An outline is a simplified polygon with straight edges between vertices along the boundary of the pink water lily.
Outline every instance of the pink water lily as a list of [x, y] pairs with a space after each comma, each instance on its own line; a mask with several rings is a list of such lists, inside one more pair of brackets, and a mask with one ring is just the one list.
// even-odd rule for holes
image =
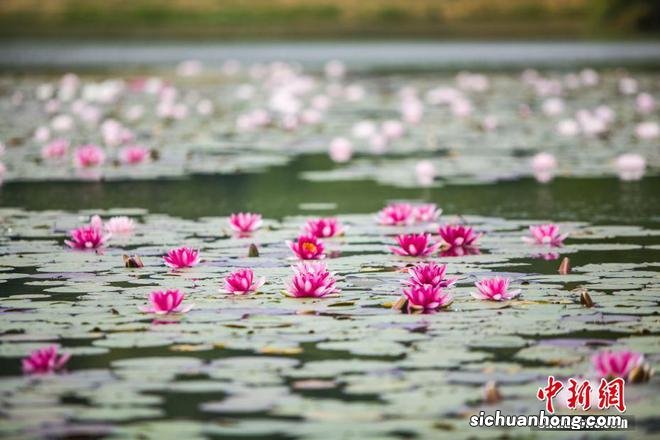
[[102, 148], [96, 145], [89, 144], [78, 147], [75, 151], [74, 156], [74, 165], [78, 168], [88, 168], [102, 165], [105, 160], [105, 154]]
[[58, 354], [58, 348], [54, 345], [53, 345], [30, 352], [30, 355], [22, 360], [22, 370], [24, 374], [45, 374], [52, 373], [63, 368], [70, 358], [70, 354]]
[[259, 288], [263, 286], [265, 282], [265, 278], [255, 278], [253, 270], [248, 268], [240, 269], [232, 273], [224, 279], [225, 287], [225, 292], [232, 294], [243, 295], [258, 291]]
[[592, 362], [597, 373], [600, 377], [604, 377], [609, 379], [619, 377], [627, 379], [631, 371], [636, 367], [643, 363], [644, 357], [641, 353], [625, 350], [621, 351], [605, 351], [595, 354], [592, 358]]
[[480, 255], [481, 251], [478, 246], [461, 247], [457, 246], [446, 248], [441, 248], [439, 255], [442, 257], [460, 257], [472, 255]]
[[145, 147], [137, 145], [130, 145], [132, 146], [127, 146], [121, 149], [119, 153], [119, 158], [122, 163], [130, 165], [134, 165], [139, 164], [145, 161], [150, 158], [151, 153], [149, 149]]
[[74, 229], [69, 232], [70, 240], [65, 240], [65, 244], [71, 248], [80, 250], [99, 249], [105, 245], [109, 235], [104, 235], [101, 228], [97, 227], [94, 225], [87, 225]]
[[312, 260], [325, 258], [324, 250], [325, 250], [323, 242], [313, 235], [300, 235], [296, 242], [288, 241], [287, 242], [288, 247], [293, 251], [297, 258], [304, 260]]
[[390, 250], [395, 254], [401, 256], [426, 257], [437, 251], [441, 244], [442, 243], [434, 243], [430, 238], [429, 234], [424, 233], [422, 234], [402, 234], [397, 236], [396, 239], [399, 247], [390, 247]]
[[448, 225], [441, 226], [438, 231], [443, 241], [447, 247], [466, 247], [475, 246], [477, 241], [482, 234], [478, 234], [474, 232], [473, 228], [465, 225], [460, 225], [446, 224]]
[[118, 216], [110, 218], [104, 225], [104, 228], [107, 232], [120, 235], [125, 234], [129, 234], [133, 232], [135, 228], [135, 222], [131, 218], [124, 216]]
[[503, 277], [494, 277], [492, 278], [486, 278], [476, 282], [475, 285], [479, 291], [470, 293], [475, 298], [483, 300], [498, 301], [510, 300], [516, 297], [521, 293], [521, 289], [509, 290], [510, 279]]
[[261, 214], [243, 212], [231, 214], [229, 219], [230, 227], [236, 232], [240, 234], [249, 234], [255, 231], [260, 228], [263, 222]]
[[41, 150], [41, 157], [46, 160], [52, 159], [56, 159], [64, 157], [67, 153], [69, 146], [69, 142], [64, 139], [56, 139], [43, 146]]
[[170, 249], [163, 258], [164, 261], [167, 266], [173, 269], [178, 269], [192, 267], [198, 264], [200, 260], [200, 254], [198, 250], [184, 246], [174, 249]]
[[438, 264], [434, 262], [423, 262], [416, 265], [408, 270], [410, 277], [405, 283], [410, 286], [417, 286], [430, 285], [434, 287], [438, 287], [445, 288], [450, 287], [456, 282], [456, 278], [446, 278], [446, 274], [447, 264]]
[[414, 220], [412, 204], [404, 203], [394, 203], [387, 206], [380, 211], [377, 216], [378, 223], [382, 225], [392, 226], [407, 225], [412, 224]]
[[160, 291], [154, 291], [150, 293], [149, 298], [150, 305], [140, 307], [140, 310], [145, 313], [152, 313], [160, 315], [179, 313], [186, 313], [191, 310], [194, 304], [185, 305], [184, 307], [182, 303], [185, 298], [185, 295], [177, 289], [170, 289], [172, 290]]
[[425, 313], [429, 313], [448, 306], [453, 302], [453, 298], [451, 294], [443, 291], [441, 287], [428, 284], [422, 285], [414, 285], [404, 288], [403, 292], [408, 301], [408, 312], [419, 311]]
[[531, 225], [529, 228], [531, 236], [529, 237], [523, 237], [524, 241], [530, 244], [548, 245], [558, 247], [562, 245], [568, 234], [561, 234], [558, 225], [554, 224], [544, 224], [542, 225]]
[[308, 220], [304, 227], [307, 234], [320, 238], [328, 238], [344, 234], [343, 233], [343, 228], [337, 219], [333, 218], [320, 218]]
[[294, 271], [293, 278], [286, 284], [286, 291], [282, 292], [287, 296], [294, 297], [314, 297], [318, 298], [337, 293], [340, 291], [336, 286], [336, 280], [332, 274], [328, 271], [326, 265], [321, 262], [305, 262], [292, 267]]
[[417, 205], [413, 207], [413, 215], [416, 222], [422, 223], [426, 223], [436, 221], [441, 214], [442, 210], [438, 208], [436, 204], [431, 203], [429, 204], [425, 204]]

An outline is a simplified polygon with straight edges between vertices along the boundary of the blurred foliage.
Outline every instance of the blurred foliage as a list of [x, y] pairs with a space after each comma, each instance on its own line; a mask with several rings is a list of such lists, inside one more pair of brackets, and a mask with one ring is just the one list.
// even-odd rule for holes
[[211, 37], [215, 36], [262, 37], [309, 36], [313, 37], [390, 36], [438, 36], [477, 37], [498, 36], [507, 37], [580, 36], [591, 34], [654, 31], [658, 29], [660, 2], [652, 0], [363, 0], [358, 2], [353, 0], [54, 0], [1, 0], [0, 5], [0, 35], [10, 36], [51, 35], [65, 36], [69, 35], [165, 37]]
[[604, 25], [624, 31], [628, 31], [632, 30], [657, 32], [660, 28], [660, 1], [656, 0], [592, 0], [590, 4], [590, 9], [592, 13], [593, 26], [599, 26]]

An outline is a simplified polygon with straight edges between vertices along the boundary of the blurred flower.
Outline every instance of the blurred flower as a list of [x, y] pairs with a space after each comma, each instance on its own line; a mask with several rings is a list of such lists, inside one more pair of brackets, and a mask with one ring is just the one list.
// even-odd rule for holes
[[134, 220], [126, 216], [117, 216], [109, 219], [104, 225], [105, 230], [110, 233], [115, 234], [129, 234], [133, 232], [135, 228], [135, 224]]
[[332, 140], [329, 147], [329, 155], [331, 159], [335, 162], [340, 163], [346, 162], [350, 160], [352, 156], [352, 145], [350, 141], [345, 138], [341, 137], [337, 137]]
[[249, 234], [254, 232], [261, 227], [262, 223], [263, 223], [261, 214], [244, 212], [234, 213], [230, 215], [229, 220], [230, 225], [231, 229], [240, 234]]
[[22, 360], [22, 369], [24, 374], [45, 374], [52, 373], [63, 368], [70, 358], [70, 354], [58, 354], [58, 348], [54, 345], [53, 345], [30, 352], [30, 355]]
[[66, 155], [69, 147], [69, 142], [64, 139], [55, 139], [42, 147], [41, 152], [41, 157], [46, 160], [51, 159], [61, 158]]
[[403, 292], [408, 301], [408, 313], [418, 311], [424, 313], [429, 313], [448, 306], [453, 302], [452, 294], [444, 292], [442, 288], [438, 286], [434, 286], [430, 284], [425, 284], [423, 285], [412, 285], [403, 289]]
[[78, 147], [75, 151], [74, 156], [74, 165], [78, 168], [88, 168], [102, 165], [105, 160], [105, 152], [99, 147], [93, 144], [89, 144]]
[[575, 120], [571, 119], [565, 119], [557, 122], [556, 130], [560, 135], [568, 137], [573, 137], [578, 134], [580, 129], [578, 124]]
[[173, 269], [178, 269], [196, 266], [200, 261], [200, 254], [198, 250], [188, 247], [183, 246], [175, 249], [170, 249], [163, 258], [165, 265]]
[[548, 182], [554, 178], [555, 171], [557, 167], [557, 162], [554, 156], [548, 153], [543, 152], [539, 153], [532, 158], [532, 167], [534, 175], [537, 181], [544, 183]]
[[294, 271], [294, 275], [286, 287], [285, 295], [292, 297], [321, 297], [340, 292], [336, 287], [336, 280], [323, 263], [319, 262], [305, 262], [292, 267]]
[[85, 226], [74, 229], [69, 232], [70, 240], [65, 240], [66, 245], [74, 249], [82, 250], [97, 249], [104, 246], [110, 235], [103, 235], [101, 228], [91, 225]]
[[380, 211], [377, 216], [377, 220], [379, 224], [391, 226], [408, 225], [414, 221], [413, 210], [412, 204], [404, 203], [394, 203], [387, 206]]
[[430, 234], [409, 234], [403, 235], [397, 235], [396, 240], [399, 247], [390, 247], [390, 250], [395, 254], [401, 256], [422, 257], [426, 257], [437, 251], [441, 244], [442, 243], [433, 243], [430, 239]]
[[224, 279], [225, 286], [225, 290], [227, 293], [243, 295], [258, 291], [259, 288], [263, 286], [265, 282], [265, 278], [255, 279], [253, 270], [248, 268], [236, 270]]
[[333, 218], [318, 218], [309, 220], [308, 220], [304, 228], [308, 234], [320, 238], [327, 238], [342, 235], [344, 232], [341, 225], [337, 219]]
[[297, 242], [287, 241], [289, 248], [293, 251], [297, 258], [304, 260], [312, 260], [325, 258], [323, 242], [313, 235], [302, 235], [298, 237]]
[[415, 286], [430, 285], [434, 287], [439, 287], [443, 288], [450, 287], [456, 282], [456, 279], [449, 279], [445, 277], [447, 266], [446, 264], [439, 264], [432, 262], [425, 262], [423, 263], [419, 263], [408, 270], [410, 277], [405, 283], [410, 286]]
[[405, 127], [400, 121], [396, 120], [387, 120], [382, 123], [381, 131], [385, 138], [390, 139], [396, 139], [400, 138], [404, 135], [405, 131]]
[[561, 234], [558, 225], [554, 224], [545, 224], [541, 225], [531, 225], [529, 228], [531, 237], [523, 237], [524, 241], [530, 244], [548, 245], [558, 247], [562, 245], [568, 234]]
[[628, 153], [627, 154], [623, 154], [618, 157], [615, 162], [615, 167], [620, 179], [626, 181], [640, 180], [644, 176], [646, 165], [646, 161], [644, 157], [638, 154]]
[[635, 129], [635, 133], [638, 138], [645, 140], [654, 139], [660, 136], [660, 126], [657, 122], [651, 121], [646, 121], [638, 124]]
[[644, 361], [644, 357], [641, 353], [625, 350], [621, 351], [605, 351], [595, 354], [592, 358], [592, 362], [597, 374], [601, 377], [610, 379], [619, 377], [627, 380], [630, 373], [635, 367], [641, 365]]
[[636, 98], [635, 103], [635, 107], [637, 112], [641, 114], [649, 114], [654, 111], [656, 106], [654, 97], [647, 93], [640, 93]]
[[416, 222], [422, 223], [426, 223], [436, 221], [442, 212], [442, 210], [436, 206], [433, 202], [428, 204], [422, 204], [413, 206], [413, 215]]
[[140, 310], [145, 313], [153, 313], [159, 315], [178, 313], [186, 313], [193, 308], [194, 304], [183, 306], [182, 303], [185, 298], [185, 295], [177, 289], [170, 289], [172, 290], [160, 291], [154, 291], [150, 293], [149, 298], [150, 305], [141, 307]]
[[475, 246], [477, 241], [482, 234], [478, 234], [474, 232], [473, 228], [465, 225], [446, 224], [446, 225], [440, 227], [438, 231], [444, 243], [449, 247], [468, 247]]
[[508, 290], [510, 282], [510, 279], [502, 277], [495, 277], [491, 278], [486, 278], [474, 283], [478, 290], [479, 291], [470, 294], [475, 298], [483, 300], [500, 301], [513, 299], [519, 295], [521, 291], [520, 289], [512, 290]]
[[119, 153], [119, 157], [121, 162], [125, 164], [133, 165], [141, 163], [149, 159], [150, 155], [150, 150], [145, 147], [137, 145], [133, 145], [131, 146], [127, 146], [121, 149]]
[[416, 179], [419, 185], [424, 186], [432, 186], [436, 175], [435, 165], [429, 160], [422, 160], [416, 163], [415, 170]]

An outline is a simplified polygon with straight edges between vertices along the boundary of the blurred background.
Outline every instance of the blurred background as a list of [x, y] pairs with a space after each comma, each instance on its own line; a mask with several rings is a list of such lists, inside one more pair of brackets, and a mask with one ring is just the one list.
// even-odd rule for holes
[[421, 38], [481, 39], [486, 38], [566, 39], [615, 38], [645, 38], [658, 36], [660, 28], [660, 1], [653, 0], [345, 0], [23, 0], [1, 0], [0, 5], [0, 37], [9, 38], [42, 37], [74, 38], [83, 37], [101, 38], [228, 39]]

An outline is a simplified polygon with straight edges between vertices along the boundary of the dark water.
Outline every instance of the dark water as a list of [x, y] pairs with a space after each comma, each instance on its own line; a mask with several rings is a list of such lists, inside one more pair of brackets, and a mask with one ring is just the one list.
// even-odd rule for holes
[[336, 209], [317, 212], [340, 213], [362, 213], [375, 212], [391, 199], [416, 199], [436, 202], [449, 215], [467, 214], [526, 219], [544, 219], [556, 221], [586, 221], [594, 223], [652, 225], [660, 221], [660, 176], [648, 177], [638, 182], [621, 182], [615, 178], [559, 178], [549, 184], [540, 184], [530, 178], [493, 184], [471, 185], [451, 185], [425, 189], [398, 188], [366, 181], [309, 182], [298, 177], [304, 171], [332, 168], [333, 164], [324, 156], [301, 156], [285, 166], [274, 167], [262, 173], [230, 175], [199, 175], [181, 179], [152, 181], [97, 182], [86, 183], [74, 182], [8, 183], [0, 189], [0, 206], [20, 207], [32, 210], [55, 209], [74, 211], [81, 209], [101, 209], [121, 207], [143, 208], [155, 213], [164, 213], [185, 218], [196, 218], [204, 216], [223, 216], [241, 210], [258, 211], [270, 218], [281, 218], [288, 215], [315, 212], [302, 209], [299, 205], [309, 203], [328, 203], [336, 205]]
[[341, 59], [352, 69], [366, 70], [400, 68], [422, 69], [427, 68], [515, 68], [538, 67], [553, 68], [584, 65], [660, 65], [660, 44], [654, 41], [642, 42], [530, 41], [493, 42], [481, 41], [453, 42], [429, 41], [417, 41], [277, 42], [238, 42], [234, 43], [202, 42], [140, 42], [20, 40], [0, 42], [0, 66], [12, 68], [24, 68], [45, 67], [65, 69], [98, 67], [107, 68], [171, 65], [186, 59], [198, 59], [209, 65], [216, 65], [230, 59], [251, 63], [286, 59], [312, 68], [321, 66], [330, 59]]

